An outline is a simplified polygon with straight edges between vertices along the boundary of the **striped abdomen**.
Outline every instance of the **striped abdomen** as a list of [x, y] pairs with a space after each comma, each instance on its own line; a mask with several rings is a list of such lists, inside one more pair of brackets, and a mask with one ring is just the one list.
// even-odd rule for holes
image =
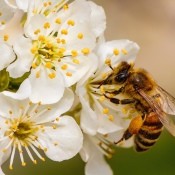
[[160, 135], [163, 128], [163, 126], [158, 117], [157, 114], [152, 112], [148, 115], [147, 115], [145, 120], [142, 126], [138, 132], [135, 136], [135, 147], [136, 151], [140, 152], [148, 150], [151, 146], [153, 146], [158, 139]]

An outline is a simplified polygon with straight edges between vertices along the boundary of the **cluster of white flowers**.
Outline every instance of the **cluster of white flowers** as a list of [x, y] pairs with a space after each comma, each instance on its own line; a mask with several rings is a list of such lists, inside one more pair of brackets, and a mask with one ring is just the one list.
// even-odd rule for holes
[[[106, 18], [103, 8], [90, 1], [84, 0], [76, 0], [72, 2], [68, 2], [68, 0], [1, 0], [0, 5], [0, 107], [0, 166], [8, 159], [9, 163], [9, 168], [13, 170], [13, 163], [15, 154], [19, 154], [22, 166], [26, 166], [24, 150], [33, 162], [37, 164], [37, 157], [44, 161], [44, 156], [40, 154], [41, 149], [49, 159], [56, 161], [61, 161], [69, 159], [79, 153], [86, 163], [85, 172], [86, 175], [112, 175], [112, 170], [106, 162], [104, 156], [111, 157], [114, 152], [113, 142], [120, 138], [127, 127], [130, 120], [125, 113], [118, 106], [113, 104], [103, 95], [104, 87], [99, 84], [108, 74], [111, 70], [108, 64], [115, 66], [122, 61], [133, 62], [139, 49], [137, 44], [128, 40], [118, 40], [106, 42], [104, 37], [104, 33], [106, 26]], [[127, 146], [133, 143], [127, 143]]]

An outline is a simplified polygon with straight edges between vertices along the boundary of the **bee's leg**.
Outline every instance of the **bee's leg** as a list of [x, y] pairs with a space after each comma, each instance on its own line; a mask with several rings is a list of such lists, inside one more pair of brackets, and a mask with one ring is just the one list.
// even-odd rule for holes
[[103, 95], [113, 103], [118, 104], [124, 104], [122, 105], [134, 103], [137, 101], [134, 99], [122, 99], [122, 100], [115, 98], [111, 98], [109, 97], [105, 94]]
[[143, 121], [142, 116], [138, 116], [132, 119], [128, 128], [124, 133], [122, 137], [119, 141], [113, 143], [117, 144], [121, 142], [122, 141], [127, 140], [135, 134], [137, 134], [139, 131], [143, 123]]
[[124, 87], [119, 88], [118, 90], [110, 91], [105, 91], [105, 93], [114, 94], [112, 95], [117, 95], [121, 93], [122, 91], [123, 93]]

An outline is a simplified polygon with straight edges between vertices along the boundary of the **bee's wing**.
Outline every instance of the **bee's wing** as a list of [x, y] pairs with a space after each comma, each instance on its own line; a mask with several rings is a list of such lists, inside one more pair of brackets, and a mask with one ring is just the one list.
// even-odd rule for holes
[[142, 90], [137, 90], [140, 95], [145, 99], [152, 109], [158, 116], [158, 117], [167, 130], [174, 136], [175, 136], [175, 114], [173, 115], [165, 113], [162, 108], [161, 104], [160, 104], [156, 101], [155, 100], [155, 99], [149, 96]]
[[159, 86], [158, 85], [157, 90], [160, 95], [161, 101], [161, 107], [164, 112], [171, 115], [175, 115], [175, 98], [162, 88]]

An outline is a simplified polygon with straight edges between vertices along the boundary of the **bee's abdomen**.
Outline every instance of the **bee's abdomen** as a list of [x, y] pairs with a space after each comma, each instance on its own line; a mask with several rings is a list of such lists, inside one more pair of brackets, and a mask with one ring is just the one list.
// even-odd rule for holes
[[163, 126], [162, 124], [155, 113], [150, 113], [146, 118], [142, 126], [139, 131], [135, 136], [135, 147], [136, 151], [141, 152], [148, 150], [149, 148], [155, 144], [159, 137], [163, 128]]

